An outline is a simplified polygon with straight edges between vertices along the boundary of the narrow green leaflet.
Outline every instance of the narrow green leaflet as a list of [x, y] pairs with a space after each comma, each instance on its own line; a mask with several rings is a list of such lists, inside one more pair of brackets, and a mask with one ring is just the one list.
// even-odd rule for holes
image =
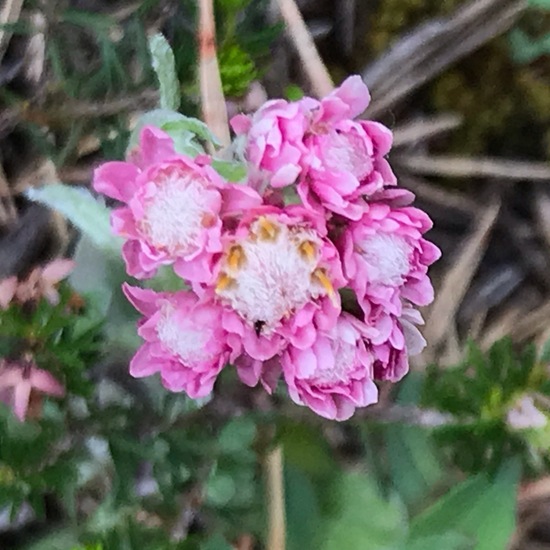
[[151, 55], [153, 68], [157, 76], [160, 87], [160, 102], [161, 108], [177, 111], [180, 105], [181, 100], [180, 93], [180, 87], [176, 72], [174, 55], [172, 49], [163, 35], [158, 33], [149, 38], [149, 47]]
[[122, 242], [112, 234], [109, 222], [109, 209], [96, 200], [88, 190], [58, 183], [47, 185], [37, 189], [31, 188], [25, 193], [30, 200], [41, 203], [61, 213], [99, 248], [104, 251], [109, 251], [119, 254]]

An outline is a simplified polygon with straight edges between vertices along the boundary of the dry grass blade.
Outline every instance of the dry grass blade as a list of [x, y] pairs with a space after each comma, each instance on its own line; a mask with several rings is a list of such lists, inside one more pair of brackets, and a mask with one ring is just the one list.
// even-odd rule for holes
[[488, 177], [511, 180], [524, 180], [550, 181], [550, 166], [543, 162], [534, 162], [483, 157], [440, 156], [410, 155], [402, 154], [395, 158], [395, 163], [417, 174], [433, 176], [468, 178], [475, 177]]
[[534, 202], [535, 212], [540, 233], [544, 239], [548, 249], [550, 250], [550, 197], [545, 193], [539, 191]]
[[433, 21], [418, 28], [414, 35], [407, 35], [386, 54], [364, 72], [364, 79], [371, 88], [373, 95], [373, 101], [367, 110], [368, 117], [374, 117], [389, 109], [417, 88], [457, 61], [508, 29], [527, 6], [527, 0], [475, 0], [446, 19]]
[[13, 223], [17, 218], [17, 213], [7, 179], [0, 164], [0, 226], [7, 226]]
[[309, 31], [294, 0], [276, 0], [276, 1], [286, 25], [288, 32], [295, 46], [304, 68], [311, 83], [314, 94], [320, 97], [327, 95], [333, 90], [334, 85], [330, 76], [319, 54]]
[[479, 215], [479, 203], [465, 194], [455, 191], [450, 191], [443, 187], [430, 184], [424, 179], [404, 174], [399, 177], [401, 184], [405, 187], [413, 192], [418, 197], [434, 205], [440, 206], [446, 210], [452, 209], [458, 211], [462, 217], [466, 219], [473, 218]]
[[[0, 25], [4, 25], [17, 22], [19, 18], [23, 5], [23, 0], [3, 0], [6, 2], [0, 12]], [[0, 63], [7, 48], [12, 32], [0, 27]]]
[[227, 111], [216, 52], [214, 11], [213, 0], [199, 0], [200, 15], [198, 32], [199, 52], [199, 73], [203, 119], [209, 128], [225, 147], [229, 146], [231, 142], [228, 121]]
[[283, 473], [283, 451], [280, 445], [269, 452], [265, 460], [266, 481], [267, 485], [268, 511], [269, 520], [268, 533], [267, 550], [285, 550], [286, 536], [285, 504]]
[[449, 114], [444, 114], [435, 117], [427, 118], [423, 118], [400, 125], [393, 130], [393, 147], [396, 148], [402, 146], [411, 145], [427, 139], [455, 129], [461, 125], [462, 119], [461, 115]]
[[511, 335], [514, 340], [518, 342], [523, 342], [528, 340], [533, 337], [541, 331], [547, 328], [550, 317], [550, 301], [548, 301], [541, 306], [528, 314], [518, 321], [515, 325]]
[[496, 197], [485, 210], [478, 223], [476, 228], [464, 243], [458, 256], [451, 266], [437, 292], [437, 297], [430, 311], [425, 330], [425, 336], [432, 349], [436, 348], [446, 336], [453, 322], [459, 307], [469, 287], [473, 277], [482, 258], [492, 229], [499, 214], [501, 203], [500, 198]]

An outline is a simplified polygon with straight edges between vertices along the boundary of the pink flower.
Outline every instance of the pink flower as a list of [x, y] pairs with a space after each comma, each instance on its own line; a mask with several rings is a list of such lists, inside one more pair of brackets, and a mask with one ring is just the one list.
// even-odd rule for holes
[[160, 130], [147, 126], [141, 132], [139, 148], [130, 154], [131, 162], [109, 162], [96, 169], [94, 176], [94, 189], [127, 205], [113, 211], [112, 224], [114, 232], [127, 240], [122, 250], [129, 274], [138, 278], [146, 278], [154, 275], [159, 266], [173, 264], [178, 275], [193, 282], [207, 282], [212, 277], [213, 256], [221, 251], [222, 218], [261, 204], [261, 198], [251, 188], [226, 183], [209, 164], [209, 159], [205, 156], [194, 159], [174, 152], [172, 139]]
[[375, 358], [373, 367], [374, 371], [374, 378], [378, 380], [388, 380], [394, 382], [401, 380], [409, 370], [409, 356], [419, 355], [427, 343], [415, 325], [423, 324], [423, 320], [419, 312], [411, 307], [405, 307], [400, 318], [384, 314], [384, 321], [377, 323], [377, 327], [389, 326], [389, 331], [381, 332], [369, 342], [370, 346]]
[[341, 421], [350, 418], [357, 407], [363, 407], [377, 402], [378, 394], [377, 388], [373, 381], [373, 355], [366, 347], [365, 340], [371, 333], [368, 327], [349, 314], [343, 313], [339, 318], [336, 326], [327, 332], [319, 332], [311, 346], [305, 349], [300, 349], [290, 345], [281, 358], [284, 377], [287, 384], [291, 398], [298, 404], [307, 406], [320, 416]]
[[30, 363], [22, 365], [0, 361], [0, 401], [11, 407], [15, 415], [20, 421], [24, 421], [28, 414], [31, 403], [31, 397], [37, 392], [56, 397], [63, 397], [65, 393], [64, 387], [47, 371], [37, 368], [34, 364]]
[[396, 179], [384, 157], [391, 149], [392, 133], [381, 124], [371, 121], [353, 121], [355, 117], [364, 111], [370, 100], [368, 89], [359, 76], [352, 76], [328, 96], [320, 101], [307, 97], [297, 102], [280, 100], [267, 102], [253, 117], [238, 115], [232, 119], [232, 125], [237, 134], [245, 136], [245, 155], [253, 169], [254, 178], [259, 189], [264, 189], [267, 184], [276, 188], [298, 183], [298, 192], [304, 204], [310, 208], [320, 209], [324, 208], [351, 219], [359, 219], [363, 211], [363, 197], [372, 195], [387, 186], [396, 185]]
[[184, 391], [192, 398], [204, 397], [211, 392], [217, 376], [227, 362], [235, 358], [240, 347], [238, 340], [227, 335], [222, 326], [222, 308], [212, 303], [202, 303], [193, 292], [159, 293], [125, 284], [123, 289], [128, 299], [145, 317], [139, 324], [138, 334], [146, 341], [130, 362], [130, 374], [135, 377], [144, 377], [160, 372], [163, 385], [171, 391]]
[[0, 309], [4, 310], [8, 308], [16, 294], [18, 284], [18, 280], [16, 276], [12, 276], [7, 278], [0, 281]]
[[273, 188], [283, 187], [294, 183], [301, 172], [300, 159], [305, 151], [303, 145], [303, 138], [308, 122], [300, 103], [288, 102], [284, 100], [272, 100], [267, 102], [251, 117], [244, 115], [237, 115], [231, 119], [231, 125], [236, 134], [245, 136], [245, 153], [251, 168], [251, 181], [256, 188], [264, 189], [267, 182]]
[[233, 232], [225, 237], [223, 254], [216, 268], [217, 284], [212, 296], [224, 306], [223, 325], [226, 330], [242, 339], [244, 350], [254, 359], [262, 361], [270, 359], [282, 350], [288, 342], [303, 350], [314, 342], [317, 329], [330, 329], [335, 323], [340, 311], [340, 298], [337, 290], [345, 284], [337, 250], [326, 237], [326, 226], [323, 219], [298, 206], [284, 208], [265, 207], [250, 212]]
[[393, 208], [383, 203], [370, 203], [360, 221], [350, 223], [344, 231], [340, 244], [345, 274], [366, 314], [371, 315], [373, 304], [381, 306], [387, 313], [400, 316], [403, 298], [417, 305], [426, 305], [433, 300], [433, 289], [427, 273], [428, 267], [439, 258], [440, 252], [437, 247], [423, 238], [423, 234], [431, 228], [432, 222], [425, 213], [413, 207]]
[[26, 279], [22, 281], [18, 281], [17, 277], [13, 276], [0, 281], [0, 309], [6, 309], [14, 299], [19, 303], [23, 303], [31, 301], [38, 300], [43, 297], [52, 305], [57, 305], [59, 301], [59, 296], [56, 287], [60, 281], [67, 277], [74, 267], [74, 261], [66, 259], [56, 259], [44, 266], [33, 269]]
[[[368, 197], [388, 186], [396, 185], [396, 179], [388, 163], [384, 157], [390, 150], [392, 141], [392, 132], [381, 124], [373, 121], [354, 121], [355, 117], [365, 110], [370, 100], [368, 89], [359, 76], [351, 76], [331, 94], [319, 102], [315, 109], [311, 110], [310, 123], [304, 139], [307, 154], [301, 158], [304, 177], [299, 180], [298, 191], [304, 203], [313, 206], [318, 203], [329, 210], [350, 219], [360, 219], [364, 209], [363, 197]], [[311, 99], [305, 105], [311, 109]]]

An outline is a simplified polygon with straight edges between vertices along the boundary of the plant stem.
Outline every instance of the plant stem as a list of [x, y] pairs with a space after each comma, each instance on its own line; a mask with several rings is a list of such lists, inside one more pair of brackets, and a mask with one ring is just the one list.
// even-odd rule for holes
[[226, 105], [224, 97], [216, 52], [215, 29], [214, 11], [213, 0], [199, 0], [200, 15], [198, 32], [199, 52], [199, 74], [203, 119], [209, 128], [225, 147], [229, 146], [231, 141], [230, 137]]
[[302, 63], [304, 69], [307, 74], [312, 86], [314, 94], [318, 97], [323, 97], [329, 94], [333, 90], [334, 86], [331, 77], [318, 52], [313, 39], [303, 19], [295, 0], [276, 0], [290, 36], [295, 46]]
[[266, 475], [268, 516], [269, 520], [267, 545], [266, 550], [285, 550], [286, 534], [285, 504], [284, 491], [283, 466], [283, 450], [281, 445], [278, 445], [268, 453], [265, 459], [265, 471]]

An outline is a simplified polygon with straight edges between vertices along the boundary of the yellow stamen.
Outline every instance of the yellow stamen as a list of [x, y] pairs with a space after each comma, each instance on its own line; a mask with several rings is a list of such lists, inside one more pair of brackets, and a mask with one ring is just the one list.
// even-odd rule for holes
[[299, 246], [300, 254], [310, 261], [314, 261], [316, 254], [316, 248], [314, 243], [310, 241], [303, 241]]
[[218, 281], [216, 287], [216, 292], [218, 293], [223, 291], [231, 285], [234, 281], [231, 277], [224, 273], [222, 273], [218, 279]]
[[268, 220], [263, 216], [258, 219], [258, 223], [260, 230], [258, 236], [264, 240], [273, 239], [277, 236], [278, 231], [278, 227], [273, 223]]
[[245, 257], [244, 251], [242, 247], [238, 245], [235, 245], [230, 248], [227, 259], [227, 262], [232, 271], [241, 268], [246, 258]]
[[318, 280], [325, 289], [328, 295], [332, 298], [334, 294], [334, 290], [332, 285], [329, 279], [325, 273], [322, 269], [317, 269], [312, 273]]

